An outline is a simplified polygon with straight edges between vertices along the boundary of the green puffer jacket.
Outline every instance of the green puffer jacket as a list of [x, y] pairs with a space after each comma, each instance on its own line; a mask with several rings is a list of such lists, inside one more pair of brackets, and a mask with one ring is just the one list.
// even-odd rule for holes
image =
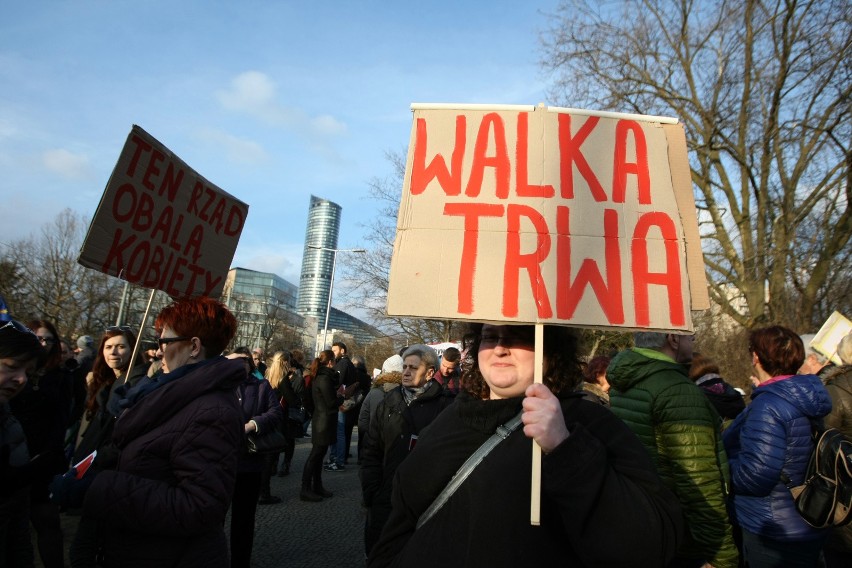
[[661, 478], [676, 495], [682, 505], [688, 530], [683, 543], [678, 551], [678, 558], [702, 559], [717, 568], [736, 567], [738, 555], [726, 509], [729, 470], [720, 432], [718, 414], [704, 395], [688, 378], [686, 368], [660, 353], [645, 349], [621, 351], [612, 361], [607, 371], [607, 378], [612, 388], [610, 392], [611, 410], [635, 432], [648, 450]]

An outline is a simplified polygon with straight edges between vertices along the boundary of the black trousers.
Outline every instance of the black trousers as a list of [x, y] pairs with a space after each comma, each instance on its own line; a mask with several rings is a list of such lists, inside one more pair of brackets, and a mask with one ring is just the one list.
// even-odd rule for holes
[[321, 477], [323, 469], [323, 460], [325, 455], [328, 450], [328, 444], [313, 444], [311, 450], [304, 467], [302, 479], [302, 489], [314, 490], [322, 487], [322, 482]]
[[255, 515], [260, 491], [261, 479], [261, 472], [238, 472], [231, 506], [231, 531], [230, 536], [231, 568], [250, 568], [255, 524]]

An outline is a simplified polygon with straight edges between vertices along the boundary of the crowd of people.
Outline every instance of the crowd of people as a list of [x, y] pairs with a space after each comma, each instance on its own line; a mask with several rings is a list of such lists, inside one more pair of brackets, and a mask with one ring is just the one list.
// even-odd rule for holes
[[[364, 509], [363, 554], [367, 566], [512, 566], [807, 567], [852, 566], [852, 527], [813, 528], [798, 514], [788, 487], [802, 483], [813, 447], [812, 428], [818, 421], [852, 435], [852, 333], [836, 347], [842, 365], [834, 365], [792, 330], [778, 325], [751, 330], [747, 347], [753, 371], [749, 393], [726, 382], [716, 361], [694, 350], [694, 335], [637, 331], [630, 349], [589, 358], [583, 352], [576, 329], [544, 325], [541, 352], [536, 354], [535, 326], [471, 323], [459, 347], [437, 352], [426, 344], [409, 345], [390, 355], [373, 377], [340, 340], [307, 362], [300, 348], [266, 354], [260, 347], [230, 347], [238, 322], [222, 303], [208, 298], [175, 300], [156, 317], [157, 342], [133, 360], [138, 338], [130, 327], [108, 327], [98, 340], [82, 335], [73, 347], [48, 320], [0, 320], [0, 566], [33, 567], [36, 552], [46, 568], [73, 566], [251, 566], [257, 506], [280, 504], [269, 483], [274, 476], [290, 476], [297, 438], [311, 438], [297, 498], [311, 504], [334, 498], [323, 482], [324, 474], [357, 467]], [[79, 514], [78, 529], [66, 551], [59, 515]], [[530, 523], [530, 487], [540, 492], [540, 524]], [[541, 449], [540, 479], [532, 479], [533, 444]], [[542, 381], [533, 380], [540, 360]]]

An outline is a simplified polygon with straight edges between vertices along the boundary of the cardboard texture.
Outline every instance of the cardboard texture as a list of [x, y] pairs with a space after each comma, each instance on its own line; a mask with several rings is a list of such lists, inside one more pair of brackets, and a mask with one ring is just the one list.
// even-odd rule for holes
[[133, 125], [90, 226], [78, 260], [82, 265], [142, 286], [161, 290], [173, 297], [220, 296], [248, 211], [248, 206], [207, 180], [140, 127]]
[[841, 339], [852, 332], [852, 322], [839, 312], [835, 311], [826, 321], [811, 341], [810, 346], [815, 350], [831, 360], [831, 362], [838, 366], [843, 364], [840, 358], [837, 354], [837, 348]]
[[599, 116], [543, 107], [465, 107], [414, 105], [413, 122], [388, 292], [389, 315], [500, 322], [539, 323], [605, 328], [693, 331], [690, 310], [709, 306], [682, 126], [637, 117]]

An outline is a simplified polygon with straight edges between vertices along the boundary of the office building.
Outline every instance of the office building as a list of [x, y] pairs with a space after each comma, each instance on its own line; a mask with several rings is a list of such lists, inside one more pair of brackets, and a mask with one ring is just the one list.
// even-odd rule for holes
[[338, 238], [342, 208], [333, 202], [311, 195], [309, 208], [298, 295], [297, 312], [305, 317], [314, 317], [321, 327], [325, 320], [334, 263], [334, 253], [329, 250], [319, 250], [311, 247], [320, 247], [335, 250], [338, 246]]

